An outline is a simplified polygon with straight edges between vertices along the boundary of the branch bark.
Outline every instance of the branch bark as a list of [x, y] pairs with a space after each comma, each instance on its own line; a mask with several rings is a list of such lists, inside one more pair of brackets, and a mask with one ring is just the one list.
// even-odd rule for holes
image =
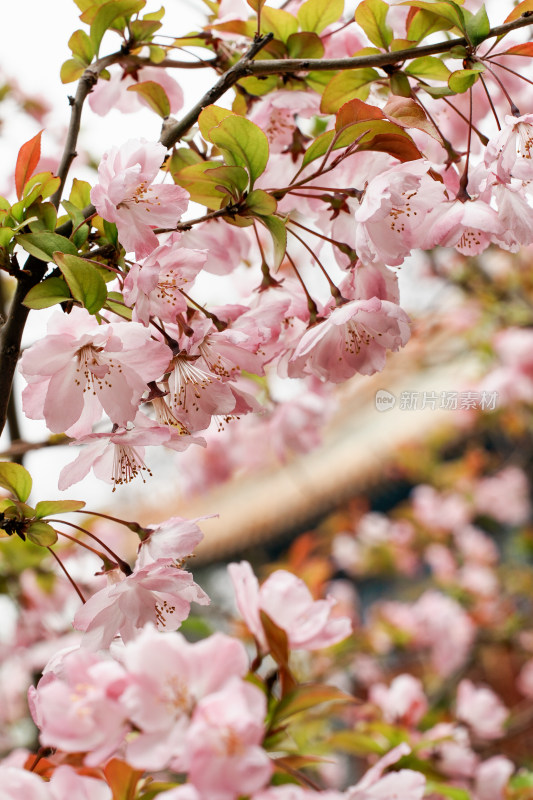
[[[238, 81], [248, 76], [288, 75], [300, 72], [342, 70], [389, 66], [424, 56], [444, 53], [457, 46], [469, 47], [469, 43], [464, 36], [442, 42], [386, 53], [348, 58], [312, 59], [289, 59], [253, 60], [255, 53], [252, 47], [241, 60], [226, 72], [221, 78], [183, 118], [174, 125], [166, 128], [160, 139], [167, 149], [180, 140], [195, 123], [203, 108], [215, 102]], [[518, 19], [491, 29], [486, 39], [497, 38], [517, 29], [533, 24], [533, 12], [526, 12]]]

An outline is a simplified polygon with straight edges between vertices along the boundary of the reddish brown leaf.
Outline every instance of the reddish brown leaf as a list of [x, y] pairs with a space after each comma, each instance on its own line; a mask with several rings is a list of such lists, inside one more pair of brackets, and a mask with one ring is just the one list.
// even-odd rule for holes
[[505, 19], [503, 23], [507, 23], [519, 18], [525, 13], [533, 11], [533, 0], [522, 0]]
[[20, 148], [17, 159], [15, 173], [15, 183], [18, 200], [21, 199], [25, 184], [32, 175], [40, 159], [41, 147], [41, 138], [43, 129], [37, 135], [24, 144]]
[[105, 778], [113, 794], [113, 800], [131, 800], [135, 797], [137, 784], [144, 772], [135, 770], [125, 762], [115, 758], [106, 764], [104, 771]]
[[533, 57], [533, 42], [527, 42], [525, 43], [516, 45], [509, 48], [504, 54], [507, 55], [517, 55], [524, 56]]
[[369, 150], [386, 152], [403, 162], [422, 158], [422, 155], [412, 140], [406, 137], [395, 134], [377, 134], [371, 141], [363, 143], [359, 146], [359, 150]]
[[335, 128], [339, 130], [347, 125], [363, 121], [374, 119], [382, 119], [384, 115], [380, 108], [366, 103], [356, 98], [355, 98], [342, 105], [337, 114]]

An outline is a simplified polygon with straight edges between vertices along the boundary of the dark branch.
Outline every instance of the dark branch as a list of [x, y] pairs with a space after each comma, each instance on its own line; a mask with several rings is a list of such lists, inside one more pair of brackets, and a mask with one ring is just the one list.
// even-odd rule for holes
[[[261, 47], [252, 52], [255, 45], [264, 46], [266, 37], [254, 44], [241, 60], [225, 73], [221, 78], [204, 96], [184, 118], [166, 129], [159, 140], [169, 149], [195, 124], [203, 108], [215, 102], [238, 81], [248, 76], [285, 75], [301, 72], [357, 69], [393, 65], [424, 56], [444, 53], [458, 46], [468, 47], [469, 43], [465, 37], [457, 38], [433, 44], [401, 50], [395, 52], [349, 58], [311, 59], [291, 59], [251, 60]], [[533, 24], [533, 12], [527, 12], [516, 20], [493, 28], [488, 33], [487, 39], [503, 36], [511, 31]]]

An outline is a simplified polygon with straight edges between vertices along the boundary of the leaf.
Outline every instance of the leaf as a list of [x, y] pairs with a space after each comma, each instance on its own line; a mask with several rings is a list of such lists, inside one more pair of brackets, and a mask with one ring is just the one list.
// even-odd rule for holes
[[132, 309], [124, 305], [123, 295], [119, 292], [108, 292], [107, 300], [104, 307], [109, 309], [121, 317], [130, 321], [132, 320]]
[[438, 80], [443, 80], [447, 81], [450, 74], [448, 67], [444, 64], [442, 60], [434, 56], [428, 56], [415, 59], [405, 68], [405, 72], [416, 77], [420, 77], [425, 79]]
[[41, 137], [44, 129], [31, 139], [22, 145], [18, 154], [15, 171], [15, 183], [18, 200], [21, 199], [25, 185], [33, 173], [40, 159], [41, 147]]
[[472, 15], [466, 19], [466, 34], [472, 45], [476, 47], [488, 37], [490, 32], [490, 22], [488, 18], [486, 9], [484, 5], [482, 5], [478, 12]]
[[32, 479], [29, 473], [25, 468], [18, 464], [9, 462], [0, 462], [0, 486], [6, 489], [16, 496], [21, 502], [25, 502], [29, 496], [32, 486]]
[[480, 72], [482, 72], [484, 68], [478, 69], [474, 68], [472, 69], [463, 69], [452, 72], [449, 77], [448, 82], [449, 88], [456, 94], [463, 93], [473, 86], [473, 85], [479, 77]]
[[392, 134], [378, 134], [368, 142], [361, 143], [358, 148], [360, 150], [369, 150], [388, 153], [392, 156], [403, 162], [412, 160], [416, 160], [423, 157], [421, 153], [412, 140], [404, 135]]
[[515, 45], [511, 47], [502, 54], [506, 55], [517, 55], [522, 56], [533, 57], [533, 42], [528, 42], [521, 44]]
[[16, 241], [29, 253], [38, 259], [47, 262], [53, 262], [53, 253], [56, 251], [72, 255], [77, 255], [77, 248], [69, 239], [49, 230], [36, 233], [22, 234], [16, 236]]
[[74, 178], [73, 180], [72, 187], [69, 198], [70, 202], [79, 209], [83, 209], [90, 204], [90, 196], [91, 186], [88, 182]]
[[51, 202], [43, 202], [39, 199], [28, 208], [28, 212], [31, 216], [35, 215], [39, 218], [34, 222], [28, 223], [30, 228], [31, 232], [36, 233], [43, 231], [47, 231], [54, 232], [57, 222], [57, 211]]
[[387, 117], [402, 127], [409, 128], [415, 128], [425, 132], [442, 144], [442, 138], [436, 126], [428, 119], [424, 110], [416, 101], [411, 98], [407, 98], [391, 97], [383, 109]]
[[355, 11], [355, 20], [363, 30], [367, 36], [369, 40], [379, 48], [388, 49], [393, 37], [392, 29], [386, 23], [386, 18], [389, 7], [387, 3], [382, 0], [363, 0], [357, 7]]
[[287, 50], [289, 58], [322, 58], [324, 54], [324, 46], [320, 38], [317, 34], [310, 32], [298, 32], [290, 36], [287, 41]]
[[337, 114], [336, 118], [335, 129], [338, 131], [347, 125], [374, 119], [383, 119], [384, 115], [382, 110], [375, 106], [366, 103], [356, 98], [342, 105]]
[[219, 125], [210, 131], [211, 141], [223, 150], [230, 164], [244, 167], [250, 175], [250, 185], [252, 188], [254, 182], [263, 172], [268, 162], [269, 152], [268, 140], [264, 132], [257, 126], [249, 120], [238, 116], [233, 115], [222, 120]]
[[242, 195], [248, 184], [248, 175], [242, 167], [230, 167], [223, 165], [219, 162], [211, 161], [192, 165], [184, 168], [175, 173], [174, 178], [177, 183], [189, 192], [192, 200], [213, 210], [218, 210], [229, 196], [237, 199]]
[[109, 760], [103, 769], [106, 781], [110, 788], [113, 794], [113, 798], [120, 798], [120, 800], [133, 800], [136, 796], [136, 787], [144, 772], [135, 770], [127, 763], [116, 758]]
[[471, 797], [469, 792], [464, 789], [435, 781], [429, 780], [427, 781], [426, 792], [429, 794], [433, 794], [440, 795], [451, 800], [470, 800]]
[[55, 514], [65, 513], [80, 510], [86, 505], [84, 501], [68, 500], [62, 501], [42, 501], [38, 502], [35, 508], [35, 516], [38, 519]]
[[60, 70], [60, 78], [62, 83], [65, 84], [78, 80], [83, 74], [86, 68], [83, 63], [76, 59], [69, 59], [63, 63]]
[[334, 686], [330, 686], [322, 684], [311, 684], [301, 684], [293, 691], [280, 700], [275, 708], [272, 720], [271, 727], [275, 727], [280, 722], [288, 718], [293, 715], [317, 706], [324, 703], [334, 703], [354, 704], [361, 701]]
[[340, 19], [344, 10], [344, 0], [306, 0], [300, 7], [297, 12], [297, 17], [302, 31], [312, 32], [319, 34], [330, 24]]
[[[124, 14], [128, 17], [142, 9], [145, 4], [145, 0], [110, 0], [99, 8], [90, 23], [90, 37], [94, 50], [97, 56], [103, 36], [116, 20]], [[84, 12], [81, 19], [85, 22], [88, 22], [92, 15]], [[87, 10], [91, 12], [91, 8]]]
[[52, 176], [51, 172], [44, 172], [32, 176], [27, 182], [23, 191], [22, 202], [27, 209], [38, 197], [46, 198], [50, 196], [56, 191], [60, 184], [60, 178]]
[[127, 91], [138, 93], [149, 105], [153, 110], [163, 118], [168, 117], [170, 113], [170, 103], [167, 95], [163, 87], [159, 84], [153, 81], [146, 81], [136, 83], [128, 87]]
[[504, 23], [507, 23], [519, 18], [527, 12], [533, 11], [533, 0], [522, 0], [505, 19]]
[[269, 7], [263, 7], [261, 17], [261, 33], [273, 33], [275, 39], [286, 42], [290, 36], [298, 31], [298, 20], [293, 15], [286, 11]]
[[[466, 24], [463, 12], [459, 5], [451, 0], [405, 0], [401, 5], [409, 5], [429, 12], [432, 14], [443, 18], [464, 33]], [[408, 31], [408, 38], [413, 38], [409, 29]]]
[[274, 214], [277, 209], [277, 202], [270, 194], [260, 189], [251, 191], [246, 199], [246, 205], [253, 213], [261, 216]]
[[333, 748], [358, 756], [365, 756], [370, 753], [374, 753], [379, 755], [383, 755], [383, 748], [376, 739], [376, 737], [369, 734], [361, 733], [355, 730], [344, 730], [333, 733], [328, 740], [328, 745]]
[[407, 98], [411, 97], [411, 87], [407, 75], [402, 72], [394, 72], [390, 77], [390, 83], [391, 91], [393, 95]]
[[372, 82], [379, 79], [379, 73], [375, 70], [371, 68], [363, 68], [359, 69], [336, 73], [326, 86], [322, 98], [320, 110], [324, 113], [336, 113], [344, 103], [355, 98], [362, 100], [366, 100], [370, 90], [370, 86]]
[[28, 539], [30, 541], [34, 544], [45, 547], [48, 547], [52, 545], [57, 541], [58, 535], [54, 528], [46, 522], [36, 521], [31, 523], [25, 532]]
[[100, 310], [106, 301], [107, 295], [107, 290], [105, 282], [96, 267], [77, 256], [56, 252], [53, 259], [61, 271], [69, 287], [73, 297], [77, 300], [92, 314]]
[[207, 141], [211, 141], [210, 135], [210, 131], [214, 128], [219, 125], [222, 120], [229, 116], [234, 116], [233, 111], [214, 105], [210, 105], [203, 109], [199, 116], [198, 123], [203, 138]]
[[94, 55], [94, 48], [90, 38], [85, 31], [80, 29], [73, 33], [69, 40], [68, 45], [72, 52], [74, 58], [86, 66], [90, 64]]
[[287, 233], [285, 224], [278, 216], [259, 216], [258, 219], [269, 231], [273, 240], [274, 250], [274, 268], [277, 269], [281, 264], [285, 254], [287, 242]]
[[[358, 149], [370, 149], [362, 145], [374, 139], [379, 135], [393, 135], [404, 137], [410, 141], [410, 137], [396, 123], [383, 119], [372, 119], [346, 126], [341, 132], [332, 148], [333, 151], [357, 142]], [[302, 168], [326, 153], [330, 146], [335, 135], [335, 131], [328, 131], [315, 139], [307, 149], [302, 162]]]
[[67, 285], [63, 279], [58, 277], [52, 277], [31, 288], [23, 300], [23, 305], [31, 309], [38, 310], [50, 307], [54, 305], [71, 299], [71, 295]]

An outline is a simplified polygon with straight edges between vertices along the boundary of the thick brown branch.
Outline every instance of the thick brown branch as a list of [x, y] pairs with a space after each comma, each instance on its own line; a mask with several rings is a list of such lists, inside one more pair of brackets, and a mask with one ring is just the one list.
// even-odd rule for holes
[[[215, 102], [238, 81], [248, 76], [285, 75], [301, 72], [357, 69], [393, 65], [424, 56], [444, 53], [459, 45], [465, 47], [469, 44], [464, 36], [437, 43], [386, 53], [348, 58], [312, 59], [291, 59], [253, 60], [252, 47], [242, 59], [223, 75], [219, 81], [211, 88], [189, 113], [174, 125], [166, 129], [160, 140], [168, 149], [172, 146], [195, 124], [203, 108]], [[533, 24], [533, 12], [527, 12], [516, 20], [493, 28], [488, 33], [487, 39], [503, 36], [513, 30]]]
[[19, 356], [22, 336], [29, 311], [22, 303], [29, 290], [41, 281], [48, 266], [42, 261], [30, 256], [25, 263], [24, 268], [17, 277], [18, 281], [11, 305], [7, 320], [1, 330], [0, 339], [0, 372], [1, 376], [0, 385], [0, 434], [4, 427], [6, 420], [13, 379]]

